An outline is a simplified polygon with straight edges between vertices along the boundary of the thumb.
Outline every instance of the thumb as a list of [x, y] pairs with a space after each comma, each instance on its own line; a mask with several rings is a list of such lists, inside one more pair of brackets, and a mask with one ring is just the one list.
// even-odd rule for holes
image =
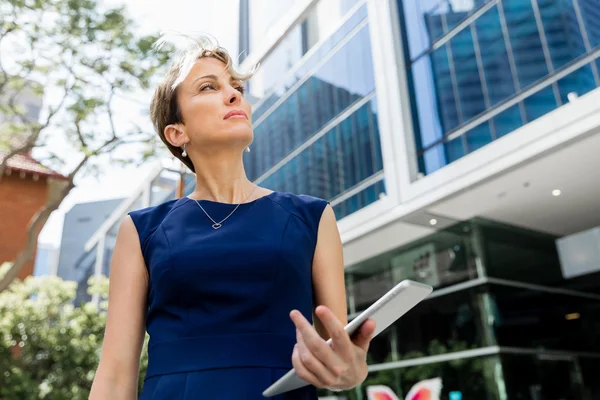
[[354, 345], [359, 347], [366, 352], [368, 351], [369, 345], [375, 331], [376, 325], [375, 321], [371, 319], [367, 319], [361, 326], [358, 333], [353, 337], [352, 341]]

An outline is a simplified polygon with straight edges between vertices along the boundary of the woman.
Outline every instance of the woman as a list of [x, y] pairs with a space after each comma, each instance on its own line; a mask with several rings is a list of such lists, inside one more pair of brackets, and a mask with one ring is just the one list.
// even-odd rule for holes
[[[365, 322], [357, 336], [350, 339], [343, 329], [347, 319], [341, 242], [333, 210], [325, 201], [315, 198], [271, 191], [254, 185], [246, 176], [242, 161], [243, 152], [252, 141], [251, 107], [243, 95], [243, 82], [250, 77], [236, 71], [227, 52], [202, 39], [183, 53], [157, 88], [151, 106], [151, 117], [158, 134], [169, 150], [196, 174], [196, 188], [189, 196], [130, 213], [120, 225], [111, 266], [108, 316], [101, 359], [91, 392], [91, 400], [130, 400], [136, 397], [140, 353], [146, 328], [150, 335], [148, 372], [140, 399], [260, 399], [263, 391], [292, 367], [312, 385], [275, 397], [279, 399], [317, 399], [315, 386], [340, 390], [352, 388], [363, 381], [367, 376], [366, 353], [374, 328], [374, 321]], [[331, 348], [325, 342], [330, 336], [333, 341]]]

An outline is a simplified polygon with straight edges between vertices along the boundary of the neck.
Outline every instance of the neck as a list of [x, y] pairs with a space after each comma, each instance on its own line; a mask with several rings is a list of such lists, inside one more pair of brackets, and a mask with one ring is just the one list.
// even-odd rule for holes
[[210, 154], [203, 154], [194, 158], [194, 165], [196, 173], [196, 187], [191, 197], [197, 199], [203, 199], [227, 203], [239, 203], [244, 202], [254, 187], [253, 183], [249, 181], [246, 175], [242, 161], [242, 157], [239, 153], [221, 152], [217, 152]]

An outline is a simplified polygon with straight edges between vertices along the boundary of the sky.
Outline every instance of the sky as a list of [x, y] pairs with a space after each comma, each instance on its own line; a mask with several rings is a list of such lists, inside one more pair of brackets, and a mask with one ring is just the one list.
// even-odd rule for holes
[[[232, 55], [238, 55], [238, 0], [103, 0], [108, 7], [126, 4], [132, 18], [143, 33], [155, 31], [176, 31], [184, 33], [206, 33], [215, 37], [221, 46], [227, 48]], [[59, 209], [52, 214], [40, 234], [38, 243], [59, 246], [61, 238], [64, 215], [74, 204], [114, 198], [127, 197], [137, 188], [137, 183], [142, 182], [149, 173], [152, 165], [116, 167], [105, 162], [100, 177], [87, 176], [76, 181], [77, 186], [62, 203]], [[140, 118], [144, 118], [139, 104], [130, 104], [124, 103], [116, 107], [124, 115], [138, 113]], [[138, 102], [149, 102], [151, 94], [136, 95]]]

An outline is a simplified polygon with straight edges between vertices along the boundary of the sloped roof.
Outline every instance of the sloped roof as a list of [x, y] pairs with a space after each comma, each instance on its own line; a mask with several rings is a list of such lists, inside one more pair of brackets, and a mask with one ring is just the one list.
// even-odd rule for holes
[[17, 154], [9, 159], [6, 164], [6, 168], [17, 171], [21, 172], [40, 175], [38, 176], [50, 177], [58, 179], [68, 179], [67, 177], [43, 165], [28, 154]]

